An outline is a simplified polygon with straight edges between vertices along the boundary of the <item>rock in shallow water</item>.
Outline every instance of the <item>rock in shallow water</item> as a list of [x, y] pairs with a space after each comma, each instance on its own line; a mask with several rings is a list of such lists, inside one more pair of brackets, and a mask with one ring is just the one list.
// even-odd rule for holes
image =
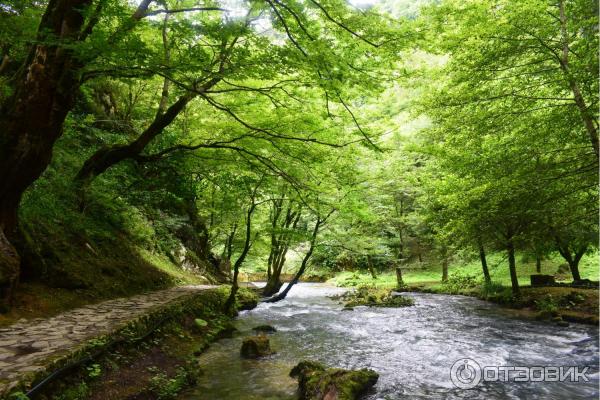
[[257, 336], [252, 336], [244, 338], [241, 349], [241, 356], [244, 358], [249, 358], [254, 359], [270, 355], [274, 353], [270, 347], [269, 339], [263, 335], [259, 335]]
[[277, 331], [276, 328], [270, 325], [260, 325], [253, 328], [251, 329], [258, 332], [270, 333], [274, 333]]
[[344, 308], [348, 309], [358, 306], [381, 307], [402, 307], [415, 305], [413, 299], [409, 297], [402, 296], [392, 290], [362, 286], [353, 291], [350, 291], [341, 296], [344, 301]]
[[297, 379], [299, 383], [300, 400], [356, 400], [362, 394], [374, 386], [377, 381], [379, 376], [375, 371], [367, 369], [355, 370], [347, 370], [336, 368], [327, 368], [319, 363], [311, 361], [302, 361], [291, 370], [290, 376]]

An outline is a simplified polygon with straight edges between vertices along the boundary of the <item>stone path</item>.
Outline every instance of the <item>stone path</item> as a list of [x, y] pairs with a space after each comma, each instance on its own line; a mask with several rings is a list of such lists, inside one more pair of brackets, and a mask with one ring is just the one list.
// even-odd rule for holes
[[78, 347], [91, 339], [109, 334], [122, 328], [129, 322], [143, 316], [153, 309], [166, 305], [183, 296], [190, 296], [199, 291], [216, 287], [205, 285], [178, 287], [127, 298], [116, 299], [72, 310], [48, 319], [36, 319], [14, 324], [0, 330], [0, 398], [11, 388], [17, 385], [22, 376], [42, 371], [46, 368], [49, 359], [54, 359]]

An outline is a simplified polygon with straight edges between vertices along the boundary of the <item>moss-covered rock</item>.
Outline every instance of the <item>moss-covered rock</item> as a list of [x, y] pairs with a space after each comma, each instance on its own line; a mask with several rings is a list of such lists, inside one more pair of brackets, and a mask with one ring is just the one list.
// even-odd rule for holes
[[368, 369], [354, 370], [348, 370], [336, 368], [327, 368], [322, 364], [312, 361], [302, 361], [291, 370], [290, 376], [297, 379], [299, 383], [299, 392], [301, 400], [356, 400], [363, 394], [376, 384], [379, 376], [376, 372]]
[[393, 290], [369, 287], [364, 286], [358, 288], [354, 291], [347, 292], [342, 297], [346, 309], [358, 306], [383, 307], [401, 307], [414, 305], [413, 299], [408, 297], [402, 296], [394, 292]]
[[256, 336], [252, 336], [244, 338], [241, 349], [241, 356], [244, 358], [248, 358], [253, 359], [262, 357], [270, 355], [274, 353], [270, 347], [270, 343], [268, 337], [261, 335]]
[[246, 288], [239, 288], [236, 294], [236, 308], [240, 311], [245, 310], [249, 310], [254, 309], [258, 305], [259, 297], [256, 293], [250, 289]]

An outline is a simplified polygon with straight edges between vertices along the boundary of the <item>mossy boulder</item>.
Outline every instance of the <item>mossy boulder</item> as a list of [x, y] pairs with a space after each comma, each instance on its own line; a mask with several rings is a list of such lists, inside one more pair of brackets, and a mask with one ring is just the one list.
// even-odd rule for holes
[[241, 356], [244, 358], [254, 359], [270, 355], [274, 353], [271, 349], [269, 339], [264, 335], [260, 335], [256, 336], [252, 336], [244, 338], [241, 349]]
[[347, 292], [342, 296], [345, 308], [352, 308], [358, 306], [381, 307], [402, 307], [414, 305], [413, 299], [408, 297], [402, 296], [389, 289], [384, 289], [362, 286], [353, 291]]
[[240, 311], [254, 309], [258, 305], [259, 297], [255, 292], [247, 288], [239, 288], [236, 297], [236, 308]]
[[297, 379], [299, 383], [299, 392], [301, 400], [356, 400], [363, 394], [376, 384], [379, 376], [375, 371], [367, 369], [355, 370], [348, 370], [336, 368], [327, 368], [322, 364], [312, 361], [302, 361], [294, 367], [290, 373], [291, 377]]

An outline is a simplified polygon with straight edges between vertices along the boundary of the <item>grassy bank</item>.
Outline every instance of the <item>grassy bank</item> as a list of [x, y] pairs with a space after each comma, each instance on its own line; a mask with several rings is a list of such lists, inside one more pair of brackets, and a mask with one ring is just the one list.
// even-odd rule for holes
[[[504, 305], [508, 307], [520, 310], [519, 315], [552, 319], [558, 322], [561, 318], [568, 321], [598, 324], [598, 289], [583, 289], [567, 287], [548, 287], [534, 288], [530, 287], [530, 275], [537, 273], [534, 260], [521, 259], [517, 267], [518, 277], [522, 292], [520, 298], [513, 298], [507, 261], [502, 254], [493, 254], [488, 257], [492, 285], [485, 285], [479, 260], [450, 264], [449, 269], [449, 280], [445, 283], [441, 283], [441, 265], [426, 265], [422, 267], [411, 265], [403, 269], [403, 279], [407, 290], [446, 294], [458, 294], [472, 296]], [[373, 278], [368, 272], [341, 272], [327, 282], [344, 287], [358, 287], [365, 286], [390, 289], [397, 287], [396, 273], [391, 271], [386, 271]], [[558, 282], [567, 283], [573, 281], [568, 273], [558, 272], [562, 261], [559, 257], [554, 256], [542, 262], [542, 274], [554, 275]], [[598, 254], [585, 255], [580, 264], [581, 278], [597, 281], [599, 272]]]

